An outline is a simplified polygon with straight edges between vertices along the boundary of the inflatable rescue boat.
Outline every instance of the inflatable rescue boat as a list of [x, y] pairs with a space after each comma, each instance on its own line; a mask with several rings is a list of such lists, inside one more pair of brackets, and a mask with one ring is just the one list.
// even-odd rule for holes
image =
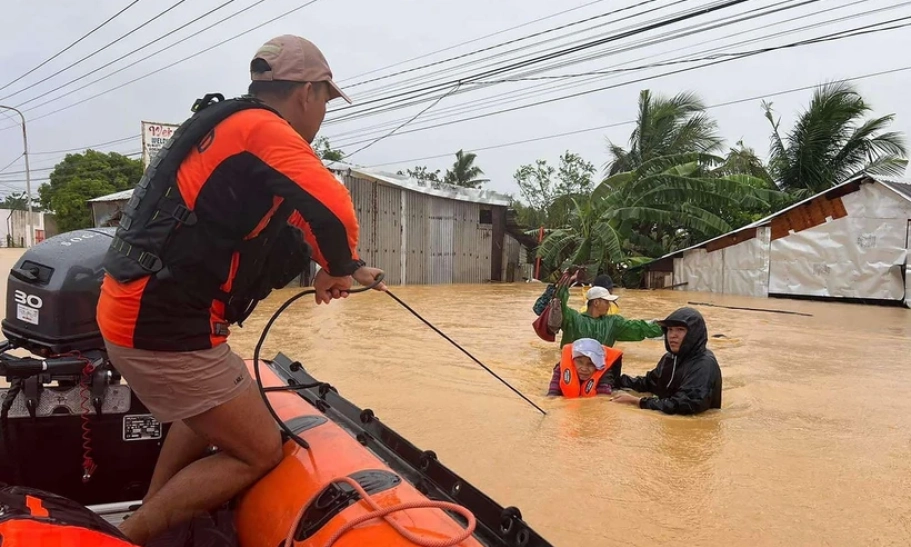
[[[9, 510], [0, 513], [0, 541], [4, 547], [27, 545], [86, 545], [77, 535], [65, 536], [64, 529], [111, 536], [104, 545], [130, 545], [116, 542], [116, 525], [140, 505], [168, 428], [156, 420], [122, 380], [108, 359], [94, 317], [103, 272], [99, 264], [115, 230], [103, 228], [73, 231], [50, 238], [25, 252], [10, 272], [2, 331], [7, 340], [0, 348], [0, 373], [11, 385], [0, 390], [0, 482], [9, 486], [0, 492], [0, 503]], [[434, 545], [440, 547], [512, 546], [531, 547], [551, 545], [525, 523], [517, 507], [503, 507], [440, 462], [432, 451], [421, 450], [383, 423], [370, 409], [361, 409], [307, 372], [305, 366], [280, 353], [272, 360], [259, 362], [260, 385], [279, 419], [302, 443], [285, 434], [283, 461], [261, 480], [224, 507], [149, 542], [149, 547], [187, 547], [216, 546], [261, 547], [300, 546], [327, 547]], [[41, 525], [49, 535], [39, 540]], [[254, 361], [246, 362], [253, 375]]]

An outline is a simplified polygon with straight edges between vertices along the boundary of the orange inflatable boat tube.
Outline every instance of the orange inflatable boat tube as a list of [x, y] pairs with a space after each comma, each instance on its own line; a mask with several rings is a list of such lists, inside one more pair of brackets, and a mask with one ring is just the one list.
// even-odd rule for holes
[[[280, 354], [274, 360], [260, 363], [262, 387], [310, 386], [286, 391], [271, 391], [266, 394], [277, 416], [310, 447], [306, 449], [288, 437], [284, 445], [284, 459], [278, 466], [239, 498], [234, 514], [239, 543], [245, 547], [278, 547], [286, 545], [313, 547], [407, 546], [474, 547], [493, 545], [529, 547], [550, 545], [523, 522], [520, 513], [515, 507], [503, 508], [438, 462], [434, 453], [420, 450], [386, 426], [368, 410], [361, 410], [340, 396], [331, 386], [316, 381], [301, 365]], [[253, 374], [253, 360], [246, 362]]]

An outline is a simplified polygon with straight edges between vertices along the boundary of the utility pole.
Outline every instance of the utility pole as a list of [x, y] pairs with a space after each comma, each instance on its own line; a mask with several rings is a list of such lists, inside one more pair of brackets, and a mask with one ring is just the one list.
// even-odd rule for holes
[[33, 226], [32, 199], [30, 181], [30, 173], [28, 153], [28, 144], [25, 117], [22, 112], [15, 108], [10, 106], [0, 105], [0, 109], [6, 109], [11, 110], [17, 113], [21, 119], [24, 152], [23, 156], [25, 160], [26, 183], [27, 205], [27, 228], [26, 247], [31, 248], [33, 241], [34, 230]]

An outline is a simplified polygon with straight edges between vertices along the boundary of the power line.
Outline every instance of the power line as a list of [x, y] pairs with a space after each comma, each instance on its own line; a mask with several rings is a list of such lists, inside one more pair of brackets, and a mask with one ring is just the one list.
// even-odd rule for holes
[[[693, 67], [689, 67], [620, 83], [574, 93], [551, 99], [544, 100], [524, 105], [507, 108], [488, 113], [437, 124], [422, 127], [398, 133], [399, 136], [425, 130], [474, 120], [551, 103], [561, 101], [615, 88], [678, 74], [736, 60], [743, 58], [781, 49], [793, 48], [820, 42], [852, 37], [870, 33], [906, 27], [907, 25], [899, 25], [888, 29], [879, 29], [857, 34], [837, 37], [833, 36], [813, 39], [745, 53], [738, 57], [725, 58]], [[362, 140], [346, 143], [347, 146], [354, 146], [367, 141]], [[910, 18], [906, 17], [896, 20], [902, 20]], [[876, 26], [883, 24], [878, 22]]]
[[495, 75], [545, 62], [549, 60], [566, 56], [649, 31], [740, 4], [748, 0], [726, 0], [678, 14], [674, 17], [654, 20], [643, 25], [628, 27], [623, 31], [607, 35], [597, 39], [587, 39], [575, 42], [568, 46], [560, 46], [553, 48], [547, 53], [539, 53], [534, 57], [522, 60], [508, 59], [506, 65], [481, 71], [468, 76], [446, 80], [416, 89], [383, 95], [381, 98], [365, 100], [359, 97], [357, 104], [344, 106], [332, 110], [332, 113], [361, 108], [367, 105], [402, 98], [414, 94], [418, 94], [447, 89], [458, 82], [467, 83]]
[[381, 67], [344, 79], [338, 81], [339, 84], [393, 67], [402, 65], [420, 59], [424, 58], [465, 45], [514, 30], [545, 20], [590, 6], [601, 2], [605, 0], [595, 0], [585, 4], [530, 21], [476, 38], [469, 40], [444, 48], [430, 52], [402, 61]]
[[[442, 109], [434, 116], [428, 117], [425, 121], [448, 118], [457, 114], [471, 112], [524, 98], [529, 98], [553, 93], [559, 90], [581, 86], [578, 82], [571, 81], [554, 85], [550, 82], [535, 85], [515, 91], [511, 91], [485, 98]], [[827, 25], [844, 20], [858, 18], [857, 13], [848, 16], [815, 23], [805, 26], [755, 38], [728, 45], [703, 50], [693, 55], [710, 53], [739, 45], [744, 45]], [[345, 139], [348, 135], [366, 136], [402, 120], [395, 120], [364, 128], [352, 129], [335, 134], [331, 139]], [[869, 0], [857, 0], [852, 3], [825, 9], [812, 13], [816, 15], [852, 6]], [[619, 67], [638, 61], [648, 60], [663, 55], [659, 53], [642, 57], [610, 66]], [[734, 33], [681, 48], [688, 49], [738, 35]], [[911, 3], [911, 1], [866, 12], [860, 15], [870, 15], [877, 12], [894, 9]], [[804, 15], [768, 24], [772, 26], [782, 24], [807, 17]], [[666, 35], [658, 35], [651, 42], [665, 43], [669, 40], [679, 38], [675, 36], [665, 40]], [[596, 80], [611, 79], [603, 76], [581, 78], [589, 83]], [[687, 58], [681, 55], [672, 59], [678, 60]], [[331, 125], [335, 120], [328, 120], [325, 125]], [[548, 88], [540, 91], [533, 91], [535, 88]], [[630, 46], [627, 50], [636, 49]], [[626, 69], [615, 69], [619, 72]], [[363, 117], [373, 114], [367, 113]], [[386, 111], [393, 110], [387, 107]]]
[[150, 54], [132, 63], [65, 93], [24, 110], [24, 112], [29, 112], [68, 96], [126, 70], [134, 67], [141, 63], [162, 53], [190, 39], [194, 38], [211, 29], [261, 4], [268, 0], [258, 0], [258, 1], [196, 32]]
[[[658, 43], [666, 44], [670, 40], [677, 39], [697, 33], [768, 15], [780, 11], [819, 1], [820, 0], [805, 0], [801, 4], [779, 7], [771, 11], [763, 13], [754, 13], [766, 8], [759, 8], [752, 10], [739, 19], [735, 17], [728, 21], [721, 20], [712, 22], [712, 26], [706, 27], [702, 23], [676, 31], [669, 32], [644, 41], [637, 42], [605, 52], [598, 53], [595, 57], [606, 56], [612, 54], [625, 52]], [[412, 101], [393, 104], [343, 116], [332, 118], [326, 121], [324, 125], [330, 125], [401, 109], [423, 102], [425, 100], [412, 100]], [[488, 102], [501, 102], [492, 97], [455, 106], [442, 110], [463, 110], [467, 105]], [[503, 97], [511, 95], [519, 96], [524, 95], [529, 95], [529, 89], [509, 92], [499, 95]], [[399, 121], [392, 121], [374, 127], [381, 128]], [[564, 84], [556, 87], [574, 87], [575, 83], [568, 86]], [[477, 85], [464, 91], [466, 92], [477, 89]], [[348, 133], [362, 132], [362, 130], [352, 130]], [[794, 0], [787, 0], [776, 5], [784, 4]], [[710, 43], [719, 39], [704, 41], [703, 43]], [[542, 87], [548, 84], [542, 84], [531, 87]], [[637, 59], [639, 60], [647, 59], [653, 56]], [[629, 61], [619, 65], [627, 64], [635, 61]], [[539, 69], [543, 71], [551, 67]], [[448, 116], [436, 116], [442, 118]]]
[[[466, 151], [477, 152], [486, 151], [559, 138], [595, 131], [636, 124], [637, 120], [633, 119], [614, 123], [549, 135], [477, 148], [465, 148]], [[792, 88], [714, 104], [706, 106], [704, 110], [709, 110], [797, 92], [810, 90], [818, 88], [820, 84], [813, 84], [800, 87]], [[865, 74], [857, 76], [829, 81], [831, 83], [841, 83], [878, 77], [911, 70], [911, 65], [892, 69]], [[369, 165], [365, 168], [372, 168], [416, 162], [450, 157], [452, 153], [441, 154], [387, 162]], [[124, 170], [126, 166], [114, 168], [107, 168], [93, 171], [89, 170], [77, 174], [64, 176], [68, 178], [94, 173], [100, 173]], [[16, 182], [25, 182], [24, 178], [13, 180], [0, 180], [0, 184]], [[134, 156], [142, 153], [138, 151], [125, 155]], [[45, 178], [36, 180], [49, 180]]]
[[[55, 170], [60, 162], [58, 162], [54, 165], [49, 167], [37, 168], [31, 168], [29, 172], [47, 171], [51, 171]], [[134, 151], [136, 152], [124, 153], [126, 154], [116, 153], [125, 157], [130, 157], [140, 155], [142, 151]], [[0, 175], [1, 176], [7, 176], [16, 174], [20, 175], [25, 174], [25, 170], [21, 170], [19, 171], [13, 171]], [[86, 172], [96, 172], [92, 170], [84, 170], [79, 174]], [[97, 172], [106, 172], [103, 169]]]
[[19, 81], [25, 77], [31, 74], [70, 49], [89, 36], [103, 27], [122, 14], [130, 8], [138, 3], [139, 0], [133, 0], [131, 3], [119, 11], [102, 23], [66, 47], [27, 72], [21, 75], [17, 78], [0, 87], [0, 91]]
[[[331, 117], [326, 123], [331, 124], [409, 107], [434, 98], [435, 86], [431, 86], [418, 90], [414, 90], [366, 102], [381, 103], [400, 96], [405, 96], [405, 100], [379, 107], [375, 107]], [[590, 40], [572, 47], [584, 47], [593, 42], [611, 42], [652, 29], [702, 14], [704, 8], [683, 12], [672, 18], [657, 19], [649, 22], [645, 27], [627, 27], [619, 32], [597, 40]], [[484, 71], [458, 80], [464, 82], [472, 82], [476, 86], [463, 91], [468, 92], [478, 88], [478, 82], [492, 76], [508, 73], [512, 69], [521, 69], [535, 64], [535, 58], [512, 66], [493, 70]], [[649, 45], [648, 40], [623, 45], [604, 51], [598, 51], [586, 58], [562, 62], [563, 66], [577, 62], [603, 57]], [[754, 13], [766, 8], [758, 8], [749, 12], [747, 16], [737, 19], [706, 22], [714, 25], [707, 28], [715, 28], [768, 14], [769, 13]], [[533, 68], [525, 74], [545, 71], [562, 65], [558, 63]], [[685, 32], [689, 29], [682, 29], [671, 39], [680, 38], [698, 31]], [[803, 0], [801, 5], [821, 1], [819, 0]], [[705, 30], [698, 27], [707, 23], [701, 23], [690, 28]], [[786, 0], [778, 4], [787, 4], [796, 0]], [[422, 95], [431, 95], [428, 99], [419, 99]], [[716, 3], [715, 8], [726, 7]], [[358, 105], [363, 106], [364, 102], [359, 100]], [[778, 11], [791, 8], [785, 7], [774, 11]], [[673, 36], [674, 32], [667, 34]]]
[[[488, 51], [530, 39], [561, 30], [606, 17], [657, 1], [658, 0], [644, 0], [631, 6], [610, 11], [531, 34], [483, 48], [438, 61], [433, 62], [416, 67], [392, 73], [382, 76], [349, 84], [346, 88], [352, 88], [416, 71], [472, 56]], [[673, 4], [679, 3], [686, 0], [681, 0]]]
[[[135, 169], [134, 165], [125, 165], [116, 167], [108, 167], [101, 169], [82, 169], [75, 173], [67, 174], [58, 174], [55, 178], [59, 180], [67, 180], [94, 175], [120, 172]], [[4, 182], [8, 183], [15, 182], [25, 182], [25, 179], [6, 179], [0, 178], [0, 183]], [[41, 171], [54, 171], [58, 166], [39, 169], [31, 169], [30, 172]], [[141, 151], [134, 152], [122, 155], [126, 157], [141, 156]], [[2, 176], [17, 174], [24, 174], [23, 170], [18, 172], [10, 172]], [[49, 174], [47, 178], [37, 179], [40, 180], [49, 180]]]
[[31, 155], [49, 155], [84, 150], [118, 143], [141, 138], [141, 134], [104, 142], [92, 144], [80, 147], [56, 150], [46, 151], [30, 152]]
[[[586, 133], [596, 131], [636, 124], [637, 120], [633, 119], [614, 123], [549, 135], [477, 148], [463, 148], [467, 151], [479, 152], [503, 148]], [[709, 110], [786, 94], [819, 88], [819, 84], [805, 86], [733, 100], [706, 106], [704, 110]], [[841, 83], [872, 78], [911, 70], [911, 65], [898, 68], [866, 74], [854, 77], [834, 80], [829, 83]], [[447, 158], [451, 156], [451, 152], [449, 153], [374, 164], [365, 167], [371, 168], [410, 163], [435, 159]]]
[[[570, 46], [583, 44], [591, 38], [582, 38], [560, 45], [556, 45], [536, 51], [531, 51], [547, 44], [577, 37], [583, 34], [609, 25], [613, 26], [620, 22], [646, 15], [691, 0], [677, 0], [672, 3], [622, 17], [612, 21], [606, 21], [584, 29], [578, 29], [574, 34], [560, 35], [510, 49], [421, 75], [382, 85], [355, 97], [355, 104], [332, 109], [331, 113], [352, 110], [356, 111], [352, 113], [344, 112], [332, 120], [358, 115], [357, 110], [374, 102], [381, 102], [394, 91], [401, 91], [404, 96], [412, 92], [411, 98], [427, 94], [424, 90], [434, 91], [430, 83], [439, 82], [445, 89], [453, 80], [465, 78], [483, 69], [500, 70], [506, 67], [503, 63], [517, 62], [521, 59], [529, 59]], [[559, 27], [563, 28], [597, 18], [615, 14], [621, 10], [617, 10]], [[643, 24], [662, 20], [659, 18], [619, 29], [612, 29], [611, 32], [636, 29]], [[609, 36], [611, 33], [602, 33], [597, 36]], [[546, 70], [545, 65], [536, 70]], [[549, 29], [539, 34], [558, 29]], [[684, 14], [688, 11], [678, 12]], [[425, 87], [415, 88], [420, 85]]]
[[[209, 51], [269, 24], [284, 17], [307, 7], [319, 1], [320, 0], [311, 0], [303, 4], [269, 20], [206, 48], [151, 72], [128, 81], [124, 83], [91, 96], [66, 106], [33, 118], [29, 121], [34, 121], [45, 118], [99, 97], [116, 90], [149, 77]], [[10, 126], [0, 130], [3, 131], [16, 126]]]
[[[74, 78], [69, 81], [19, 104], [17, 108], [44, 97], [69, 85], [83, 79], [148, 47], [191, 25], [234, 2], [235, 0], [226, 0], [226, 1], [212, 9], [171, 31], [163, 33], [157, 38], [103, 65]], [[197, 32], [189, 37], [198, 36]], [[135, 66], [134, 62], [127, 66]]]
[[13, 93], [3, 97], [0, 100], [4, 100], [14, 96], [30, 88], [40, 84], [64, 72], [90, 58], [125, 38], [149, 24], [187, 1], [188, 0], [178, 0], [178, 2], [142, 24], [84, 57], [76, 61], [39, 81], [32, 84]]
[[7, 169], [17, 162], [18, 160], [24, 156], [24, 155], [25, 154], [21, 153], [17, 156], [10, 162], [2, 168], [0, 168], [0, 174]]
[[[631, 35], [642, 32], [715, 11], [748, 1], [746, 0], [728, 0], [716, 2], [712, 5], [701, 7], [679, 17], [665, 21], [661, 21], [645, 27], [631, 31]], [[34, 118], [33, 121], [49, 116], [135, 82], [208, 51], [270, 22], [269, 21], [226, 40], [207, 49], [194, 54], [162, 68], [95, 95], [89, 97], [78, 102]], [[505, 69], [519, 68], [529, 63], [538, 62], [574, 52], [578, 50], [593, 47], [599, 45], [599, 40], [546, 55], [539, 58], [521, 62]], [[277, 19], [313, 3], [313, 1], [281, 15]], [[620, 35], [604, 39], [600, 42], [616, 40], [626, 36]], [[481, 73], [479, 77], [498, 73], [498, 70]], [[453, 81], [448, 83], [447, 88], [457, 82]]]
[[413, 121], [433, 107], [437, 105], [441, 100], [450, 94], [458, 90], [460, 84], [456, 84], [448, 93], [443, 95], [437, 100], [404, 123], [400, 125], [388, 133], [376, 139], [346, 156], [349, 157], [360, 152], [395, 133], [397, 131]]

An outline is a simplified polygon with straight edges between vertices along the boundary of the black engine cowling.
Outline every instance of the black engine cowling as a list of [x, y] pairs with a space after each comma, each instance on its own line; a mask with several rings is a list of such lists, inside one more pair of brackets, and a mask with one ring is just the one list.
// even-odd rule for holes
[[[2, 332], [14, 350], [20, 348], [45, 358], [72, 352], [101, 364], [88, 378], [48, 372], [25, 378], [5, 378], [13, 383], [13, 388], [0, 387], [0, 482], [51, 491], [87, 505], [125, 502], [141, 499], [147, 488], [168, 425], [157, 423], [143, 404], [120, 379], [119, 375], [108, 360], [96, 319], [96, 309], [104, 274], [102, 261], [115, 233], [115, 228], [90, 228], [57, 235], [27, 250], [11, 269], [8, 279], [6, 317], [2, 322]], [[86, 454], [90, 454], [97, 468], [86, 483], [83, 479]], [[8, 363], [21, 358], [0, 350], [0, 359]]]
[[94, 228], [68, 232], [50, 238], [26, 251], [12, 268], [8, 279], [6, 317], [2, 322], [2, 333], [14, 345], [40, 355], [59, 354], [71, 351], [86, 351], [104, 348], [96, 319], [96, 307], [104, 273], [101, 263], [115, 233], [115, 228]]

